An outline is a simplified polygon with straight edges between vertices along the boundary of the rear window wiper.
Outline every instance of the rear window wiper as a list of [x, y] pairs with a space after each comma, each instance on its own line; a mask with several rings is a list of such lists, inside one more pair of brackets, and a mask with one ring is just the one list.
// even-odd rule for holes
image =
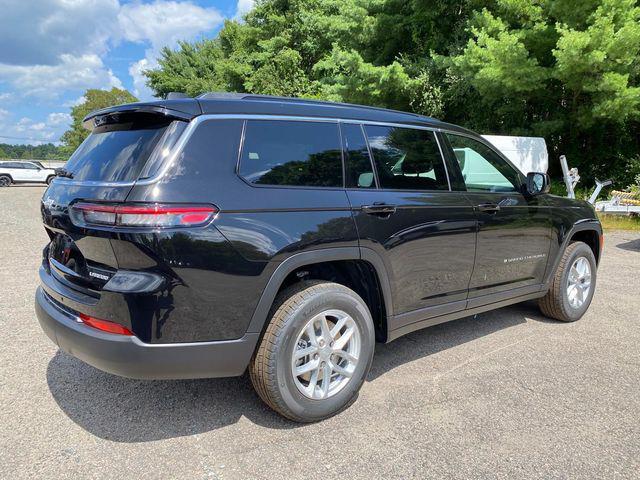
[[56, 168], [55, 171], [56, 176], [68, 178], [72, 179], [74, 175], [70, 172], [63, 168]]

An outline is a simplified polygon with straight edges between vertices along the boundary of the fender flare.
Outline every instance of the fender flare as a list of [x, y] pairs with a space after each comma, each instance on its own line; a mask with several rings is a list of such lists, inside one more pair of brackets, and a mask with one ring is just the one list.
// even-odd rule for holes
[[[553, 263], [546, 273], [546, 278], [544, 283], [547, 287], [552, 280], [561, 259], [571, 239], [575, 233], [582, 231], [594, 231], [598, 236], [602, 235], [602, 227], [600, 223], [597, 219], [584, 219], [578, 221], [572, 225], [572, 227], [563, 234], [561, 238], [561, 243], [556, 257], [553, 261]], [[599, 248], [602, 249], [602, 246], [598, 240]]]
[[11, 181], [11, 183], [15, 183], [13, 178], [11, 174], [7, 173], [0, 173], [0, 176], [4, 176], [9, 177], [9, 178]]
[[375, 270], [379, 279], [388, 319], [392, 314], [392, 301], [387, 273], [382, 260], [376, 252], [367, 248], [355, 247], [337, 247], [308, 251], [294, 254], [282, 261], [271, 275], [264, 289], [252, 316], [247, 333], [261, 333], [268, 319], [269, 312], [282, 283], [290, 273], [299, 268], [307, 265], [332, 261], [349, 260], [363, 260], [369, 262]]

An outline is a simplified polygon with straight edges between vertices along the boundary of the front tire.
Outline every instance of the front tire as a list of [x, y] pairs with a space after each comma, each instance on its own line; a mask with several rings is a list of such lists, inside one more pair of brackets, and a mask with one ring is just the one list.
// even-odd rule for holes
[[50, 175], [52, 176], [47, 177], [46, 182], [47, 185], [50, 185], [52, 181], [55, 177], [55, 175]]
[[275, 411], [292, 420], [300, 422], [314, 422], [333, 416], [346, 408], [354, 402], [371, 366], [375, 342], [375, 336], [372, 318], [366, 304], [353, 290], [336, 283], [316, 281], [304, 281], [285, 290], [276, 299], [269, 324], [249, 368], [250, 378], [261, 399]]
[[597, 265], [594, 255], [590, 247], [582, 242], [574, 242], [569, 245], [564, 252], [554, 276], [549, 290], [546, 295], [539, 300], [539, 307], [545, 316], [565, 322], [571, 322], [579, 320], [587, 311], [592, 300], [596, 284]]
[[0, 175], [0, 188], [3, 187], [7, 187], [11, 185], [12, 181], [11, 177], [10, 177], [7, 175]]

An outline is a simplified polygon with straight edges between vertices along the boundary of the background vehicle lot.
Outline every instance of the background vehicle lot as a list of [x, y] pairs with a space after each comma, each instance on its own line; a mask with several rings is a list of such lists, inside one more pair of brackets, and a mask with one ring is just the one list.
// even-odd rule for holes
[[614, 233], [607, 236], [598, 289], [590, 310], [578, 324], [563, 324], [545, 320], [532, 304], [515, 306], [417, 332], [387, 345], [377, 345], [373, 368], [356, 404], [339, 416], [315, 425], [296, 425], [274, 414], [257, 399], [247, 378], [191, 381], [142, 382], [110, 376], [58, 351], [39, 328], [33, 310], [33, 294], [37, 284], [37, 269], [46, 238], [37, 209], [44, 188], [21, 186], [0, 190], [0, 297], [3, 344], [0, 350], [0, 476], [10, 478], [56, 477], [149, 478], [341, 478], [413, 477], [420, 478], [549, 477], [632, 478], [640, 468], [640, 332], [637, 327], [640, 308], [640, 234]]

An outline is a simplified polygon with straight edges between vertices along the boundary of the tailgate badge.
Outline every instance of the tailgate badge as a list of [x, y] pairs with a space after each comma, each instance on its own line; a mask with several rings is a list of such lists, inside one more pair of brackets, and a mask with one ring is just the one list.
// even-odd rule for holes
[[109, 276], [91, 271], [89, 271], [89, 276], [102, 280], [107, 281], [109, 280]]

